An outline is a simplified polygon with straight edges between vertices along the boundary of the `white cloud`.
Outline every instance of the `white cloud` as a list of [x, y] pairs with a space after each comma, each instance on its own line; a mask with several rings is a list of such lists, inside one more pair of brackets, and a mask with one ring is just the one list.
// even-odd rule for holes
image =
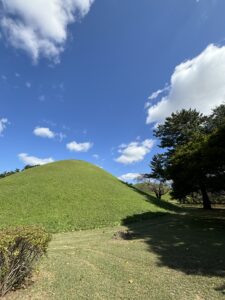
[[18, 155], [19, 159], [25, 164], [30, 165], [43, 165], [45, 164], [54, 162], [55, 161], [51, 158], [46, 158], [42, 159], [37, 157], [31, 156], [29, 156], [29, 155], [25, 153], [22, 153]]
[[183, 109], [188, 109], [190, 108], [195, 109], [207, 115], [211, 112], [212, 108], [221, 104], [225, 101], [225, 46], [221, 47], [211, 44], [199, 55], [192, 59], [182, 63], [176, 67], [174, 72], [171, 78], [171, 82], [168, 94], [164, 98], [163, 96], [157, 104], [148, 106], [148, 113], [147, 122], [148, 124], [156, 122], [163, 122], [165, 118], [173, 112]]
[[101, 169], [104, 169], [101, 165], [97, 164], [94, 165]]
[[0, 135], [1, 137], [3, 135], [3, 131], [8, 127], [6, 126], [10, 124], [7, 118], [1, 118], [0, 121]]
[[38, 98], [39, 101], [44, 102], [46, 99], [45, 95], [40, 95]]
[[67, 137], [64, 133], [60, 132], [58, 133], [56, 133], [56, 135], [58, 138], [61, 143], [66, 137]]
[[97, 159], [97, 160], [101, 157], [97, 154], [93, 154], [93, 158]]
[[35, 135], [43, 138], [47, 138], [51, 139], [55, 137], [56, 135], [55, 133], [48, 128], [46, 127], [36, 127], [33, 132], [34, 134]]
[[150, 152], [154, 145], [154, 141], [149, 139], [147, 139], [142, 142], [137, 141], [129, 143], [128, 145], [124, 144], [120, 145], [119, 148], [118, 152], [122, 154], [117, 158], [116, 157], [115, 161], [124, 164], [131, 164], [137, 162], [142, 161], [149, 152]]
[[81, 143], [77, 143], [76, 141], [72, 141], [74, 142], [69, 143], [66, 145], [67, 149], [73, 152], [86, 152], [92, 148], [93, 144], [89, 142]]
[[3, 75], [1, 75], [2, 80], [6, 81], [7, 80], [7, 76]]
[[67, 137], [64, 133], [60, 132], [55, 132], [50, 129], [47, 127], [36, 127], [33, 132], [33, 134], [39, 137], [52, 139], [56, 138], [59, 142], [61, 142]]
[[118, 179], [123, 181], [126, 182], [130, 182], [136, 180], [139, 176], [140, 178], [140, 174], [138, 173], [128, 173], [123, 175], [119, 177], [118, 178]]
[[149, 100], [153, 100], [157, 98], [158, 98], [158, 96], [165, 92], [169, 90], [169, 88], [167, 85], [165, 88], [157, 90], [157, 91], [152, 93], [148, 98]]
[[27, 81], [26, 83], [26, 87], [29, 88], [31, 88], [31, 83]]
[[14, 47], [26, 51], [36, 63], [41, 56], [52, 60], [58, 63], [60, 54], [64, 51], [65, 43], [68, 36], [68, 25], [79, 20], [87, 14], [94, 0], [34, 0], [30, 1], [26, 0], [0, 0], [0, 5], [2, 5], [2, 11], [0, 15], [0, 24], [4, 33], [7, 38], [9, 43]]

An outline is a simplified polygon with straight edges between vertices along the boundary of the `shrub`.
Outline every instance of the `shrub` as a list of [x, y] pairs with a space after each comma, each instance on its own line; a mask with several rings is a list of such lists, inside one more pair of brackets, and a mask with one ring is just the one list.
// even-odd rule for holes
[[51, 235], [43, 229], [38, 227], [30, 226], [32, 227], [22, 227], [6, 229], [0, 230], [0, 296], [4, 296], [8, 291], [16, 289], [22, 287], [26, 280], [31, 277], [32, 272], [34, 268], [35, 264], [46, 252], [48, 244], [51, 239]]

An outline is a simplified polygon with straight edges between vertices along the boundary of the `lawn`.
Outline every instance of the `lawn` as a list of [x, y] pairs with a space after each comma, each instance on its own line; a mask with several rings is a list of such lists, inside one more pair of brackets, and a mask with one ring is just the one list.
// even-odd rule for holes
[[[158, 216], [158, 212], [152, 213], [156, 217], [140, 222], [133, 223], [126, 226], [56, 234], [51, 242], [47, 258], [42, 261], [39, 271], [34, 277], [34, 284], [27, 289], [18, 291], [8, 295], [7, 299], [11, 300], [42, 299], [46, 300], [91, 299], [153, 299], [213, 300], [225, 298], [225, 210], [217, 210], [207, 213], [199, 209], [190, 209], [181, 213]], [[128, 230], [132, 232], [126, 240], [116, 233]], [[124, 223], [131, 221], [129, 217], [124, 219]], [[144, 214], [143, 219], [149, 216]], [[135, 215], [133, 220], [138, 220]]]

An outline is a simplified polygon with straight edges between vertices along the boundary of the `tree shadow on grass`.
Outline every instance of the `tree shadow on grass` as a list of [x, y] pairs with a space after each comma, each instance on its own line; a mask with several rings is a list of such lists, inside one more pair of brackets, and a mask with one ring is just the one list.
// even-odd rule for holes
[[[166, 216], [152, 220], [152, 217], [161, 215], [157, 213], [143, 213], [145, 214], [131, 216], [123, 220], [123, 224], [127, 226], [132, 235], [132, 239], [143, 239], [149, 247], [149, 251], [154, 252], [158, 258], [158, 266], [162, 267], [164, 266], [189, 274], [196, 275], [225, 277], [225, 220], [211, 217], [207, 218], [206, 217], [202, 218], [198, 216], [189, 214], [188, 215], [176, 214], [163, 214]], [[138, 220], [143, 222], [136, 223]], [[142, 221], [151, 218], [151, 220]]]
[[225, 284], [219, 287], [215, 288], [215, 290], [221, 292], [225, 297]]

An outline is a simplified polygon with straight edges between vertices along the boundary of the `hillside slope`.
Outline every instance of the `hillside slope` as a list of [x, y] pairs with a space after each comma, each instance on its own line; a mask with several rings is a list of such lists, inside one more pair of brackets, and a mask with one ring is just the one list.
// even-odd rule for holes
[[89, 163], [82, 161], [71, 160], [69, 161], [61, 161], [30, 169], [25, 171], [0, 180], [0, 226], [31, 224], [41, 224], [53, 232], [55, 232], [84, 229], [118, 224], [123, 219], [134, 214], [150, 211], [157, 212], [164, 210], [147, 201], [147, 198], [121, 182], [115, 177], [103, 170]]

